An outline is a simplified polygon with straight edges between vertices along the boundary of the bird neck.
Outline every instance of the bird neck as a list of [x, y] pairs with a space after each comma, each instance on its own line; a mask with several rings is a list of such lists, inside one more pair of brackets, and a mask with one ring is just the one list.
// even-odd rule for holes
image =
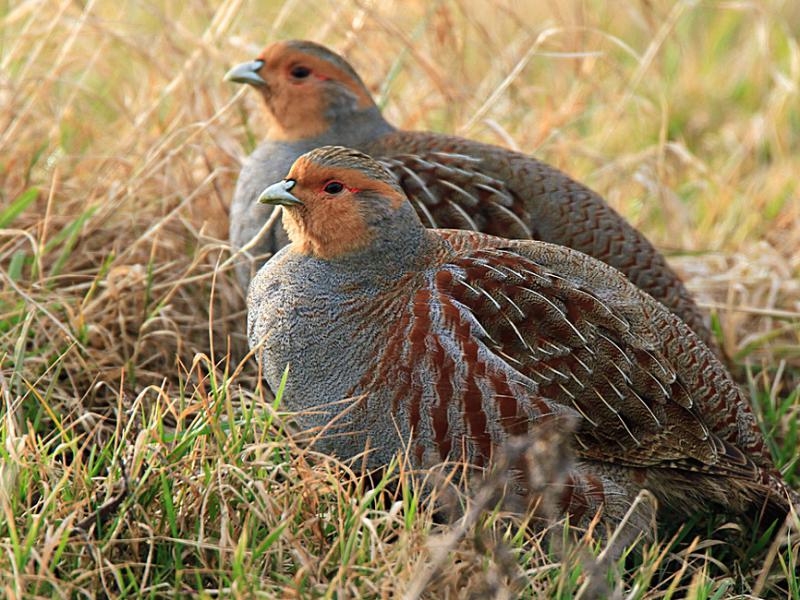
[[317, 121], [312, 119], [301, 123], [284, 123], [272, 113], [271, 123], [267, 136], [267, 141], [291, 142], [302, 143], [312, 148], [325, 145], [340, 145], [358, 148], [382, 136], [395, 131], [394, 127], [385, 120], [377, 106], [373, 105], [367, 108], [359, 109], [349, 106], [338, 106], [333, 103]]
[[368, 286], [377, 283], [385, 285], [400, 279], [407, 274], [426, 269], [433, 258], [439, 255], [441, 248], [445, 243], [441, 238], [423, 227], [410, 204], [406, 202], [392, 218], [380, 219], [369, 222], [371, 237], [370, 242], [362, 248], [339, 255], [329, 260], [316, 257], [309, 257], [314, 261], [320, 261], [320, 267], [348, 274], [361, 285]]

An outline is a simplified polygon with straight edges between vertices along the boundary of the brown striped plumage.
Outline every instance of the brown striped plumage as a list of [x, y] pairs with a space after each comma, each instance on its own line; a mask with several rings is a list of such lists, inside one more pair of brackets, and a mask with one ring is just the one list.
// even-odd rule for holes
[[[426, 226], [475, 230], [512, 239], [535, 239], [571, 247], [610, 264], [684, 320], [709, 347], [719, 352], [698, 308], [677, 275], [644, 236], [607, 205], [599, 195], [558, 170], [531, 157], [499, 147], [430, 132], [398, 131], [384, 120], [358, 75], [343, 58], [323, 46], [305, 41], [289, 41], [269, 45], [256, 61], [232, 69], [227, 78], [255, 86], [264, 97], [271, 126], [266, 140], [243, 166], [231, 210], [231, 240], [235, 247], [242, 247], [256, 234], [269, 216], [270, 210], [256, 203], [257, 195], [268, 185], [284, 175], [297, 157], [313, 148], [333, 143], [357, 148], [380, 160], [394, 174]], [[259, 267], [265, 255], [274, 254], [287, 241], [284, 232], [270, 232], [251, 252], [263, 258], [254, 263]], [[244, 286], [249, 281], [251, 268], [245, 264], [238, 272]]]
[[[254, 279], [248, 298], [250, 342], [264, 349], [264, 370], [270, 385], [276, 386], [287, 363], [293, 368], [286, 394], [291, 408], [306, 411], [315, 403], [333, 402], [337, 408], [311, 412], [300, 418], [304, 425], [326, 427], [347, 413], [342, 424], [348, 436], [334, 436], [326, 450], [348, 458], [360, 453], [369, 439], [373, 464], [383, 464], [398, 450], [407, 446], [416, 465], [424, 466], [454, 459], [485, 467], [497, 448], [511, 438], [525, 437], [533, 426], [559, 427], [564, 419], [576, 422], [573, 448], [579, 460], [568, 476], [561, 508], [577, 517], [591, 517], [600, 506], [609, 520], [619, 519], [639, 489], [647, 487], [664, 503], [684, 512], [703, 507], [709, 500], [739, 512], [765, 501], [774, 511], [786, 511], [794, 493], [787, 489], [772, 463], [755, 420], [737, 385], [703, 342], [684, 323], [614, 269], [575, 250], [541, 242], [508, 240], [475, 232], [425, 229], [407, 201], [400, 202], [384, 176], [368, 180], [377, 163], [350, 149], [323, 147], [299, 158], [284, 182], [269, 187], [261, 198], [286, 206], [285, 220], [293, 243], [266, 264]], [[362, 217], [359, 239], [333, 240], [317, 226], [337, 210]], [[350, 410], [339, 402], [350, 398]], [[325, 247], [335, 243], [335, 256]]]

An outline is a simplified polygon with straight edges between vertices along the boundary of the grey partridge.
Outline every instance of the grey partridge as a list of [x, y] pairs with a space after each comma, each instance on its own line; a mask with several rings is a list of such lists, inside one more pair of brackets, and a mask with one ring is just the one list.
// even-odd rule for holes
[[[284, 176], [296, 158], [314, 148], [330, 144], [357, 148], [380, 160], [392, 172], [427, 226], [476, 230], [508, 238], [541, 240], [570, 247], [599, 259], [623, 272], [630, 280], [681, 318], [711, 349], [718, 350], [698, 308], [677, 275], [647, 239], [592, 191], [558, 170], [529, 156], [498, 147], [438, 133], [398, 130], [386, 122], [358, 74], [342, 57], [322, 46], [305, 40], [271, 43], [256, 60], [235, 67], [225, 76], [228, 80], [252, 85], [263, 96], [270, 125], [267, 138], [244, 163], [231, 206], [230, 239], [234, 247], [241, 248], [261, 229], [273, 209], [255, 201], [266, 186]], [[285, 233], [277, 227], [254, 246], [255, 264], [239, 264], [238, 277], [245, 288], [253, 269], [287, 242]]]
[[408, 447], [413, 464], [423, 467], [451, 459], [487, 467], [498, 446], [541, 425], [555, 426], [560, 416], [578, 421], [572, 440], [577, 459], [559, 508], [578, 520], [602, 506], [604, 517], [612, 522], [621, 518], [640, 489], [649, 488], [665, 506], [688, 512], [712, 502], [740, 512], [763, 503], [784, 514], [798, 497], [786, 487], [769, 456], [753, 415], [739, 389], [709, 349], [686, 324], [608, 265], [569, 248], [538, 241], [512, 241], [472, 231], [426, 229], [392, 173], [363, 153], [342, 147], [322, 147], [299, 157], [284, 180], [267, 187], [259, 201], [284, 207], [283, 224], [291, 242], [257, 272], [248, 293], [248, 333], [250, 346], [260, 354], [266, 381], [275, 390], [287, 365], [291, 367], [283, 399], [302, 427], [323, 432], [316, 448], [349, 460], [369, 448], [368, 465], [383, 466], [399, 451]]

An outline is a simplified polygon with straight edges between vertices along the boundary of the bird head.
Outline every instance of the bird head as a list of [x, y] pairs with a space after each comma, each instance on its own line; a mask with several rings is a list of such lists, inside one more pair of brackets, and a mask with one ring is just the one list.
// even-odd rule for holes
[[370, 248], [378, 250], [387, 248], [389, 243], [408, 238], [422, 229], [422, 225], [393, 175], [378, 162], [357, 150], [336, 146], [325, 146], [304, 154], [296, 160], [285, 179], [270, 186], [260, 196], [258, 202], [284, 206], [283, 222], [289, 238], [297, 250], [309, 256], [332, 260]]
[[255, 60], [234, 67], [224, 76], [227, 81], [251, 85], [259, 91], [264, 98], [273, 126], [271, 137], [278, 140], [294, 141], [314, 138], [329, 130], [336, 121], [343, 121], [362, 112], [372, 110], [378, 112], [372, 97], [359, 76], [343, 58], [322, 45], [307, 41], [286, 41], [269, 44]]

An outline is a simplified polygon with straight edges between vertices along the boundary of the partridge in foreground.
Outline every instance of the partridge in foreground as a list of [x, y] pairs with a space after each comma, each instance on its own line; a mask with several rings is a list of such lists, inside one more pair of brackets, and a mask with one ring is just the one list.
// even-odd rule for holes
[[610, 266], [571, 249], [538, 241], [512, 241], [475, 232], [425, 229], [393, 175], [380, 164], [356, 150], [325, 146], [299, 157], [285, 179], [265, 189], [259, 201], [284, 207], [283, 223], [291, 243], [263, 266], [251, 283], [248, 298], [248, 334], [251, 347], [261, 354], [265, 379], [276, 390], [287, 365], [291, 368], [283, 398], [288, 409], [297, 413], [301, 427], [324, 432], [315, 448], [348, 460], [369, 448], [368, 465], [381, 466], [406, 447], [418, 468], [452, 459], [486, 467], [499, 446], [514, 436], [526, 436], [536, 425], [556, 426], [559, 416], [577, 420], [573, 446], [578, 459], [558, 508], [580, 520], [602, 506], [606, 521], [620, 520], [640, 489], [649, 488], [664, 505], [686, 512], [714, 503], [739, 512], [765, 504], [773, 513], [785, 513], [798, 496], [788, 490], [771, 461], [754, 418], [738, 388], [704, 343], [681, 321]]
[[[239, 249], [258, 233], [273, 209], [255, 201], [266, 186], [283, 177], [297, 157], [324, 144], [354, 147], [380, 160], [394, 175], [427, 226], [475, 230], [512, 239], [536, 239], [574, 248], [613, 266], [683, 320], [708, 345], [717, 351], [712, 336], [690, 294], [659, 252], [597, 194], [556, 169], [524, 154], [456, 137], [427, 132], [398, 131], [384, 119], [359, 76], [343, 58], [326, 48], [306, 40], [270, 44], [256, 60], [237, 66], [227, 73], [226, 80], [252, 85], [264, 98], [270, 123], [268, 137], [243, 164], [231, 208], [230, 241]], [[287, 243], [285, 232], [276, 227], [251, 252], [261, 259], [254, 266]], [[252, 265], [240, 264], [238, 275], [244, 288], [250, 278]]]

